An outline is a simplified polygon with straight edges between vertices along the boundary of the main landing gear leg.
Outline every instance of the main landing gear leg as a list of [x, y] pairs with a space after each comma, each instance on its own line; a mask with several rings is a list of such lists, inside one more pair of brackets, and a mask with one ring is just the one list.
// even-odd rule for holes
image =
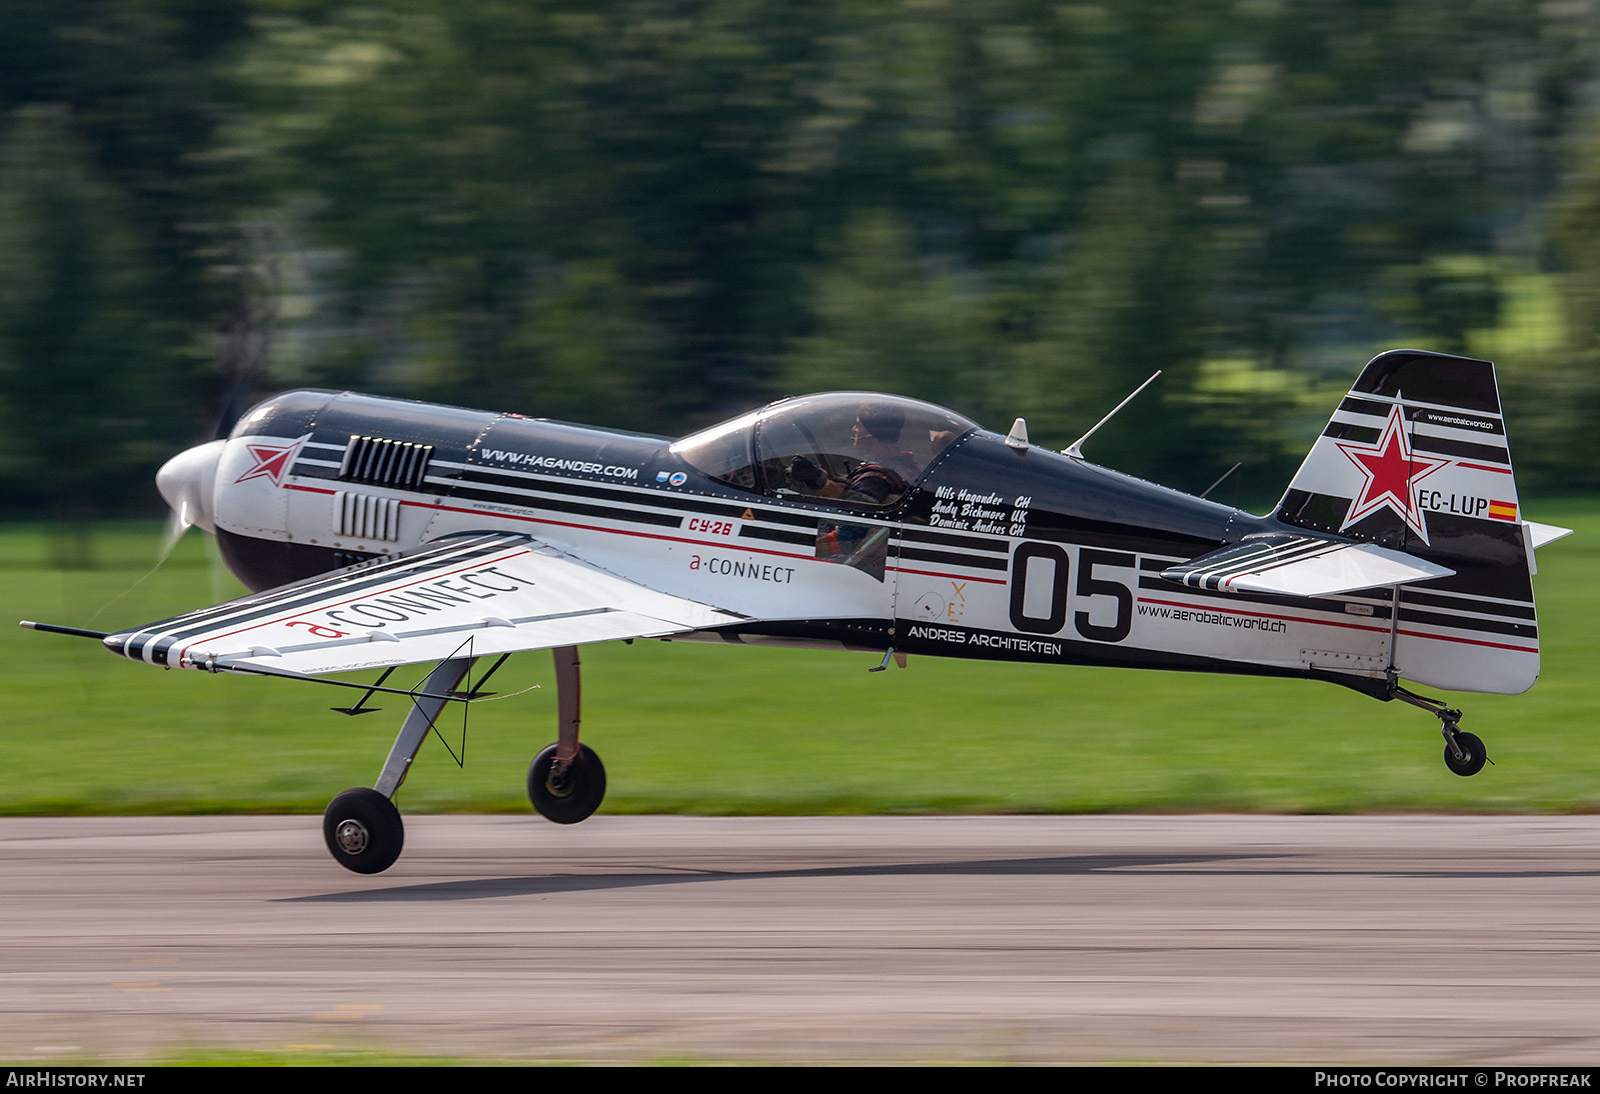
[[436, 697], [452, 694], [473, 665], [474, 657], [443, 661], [431, 672], [415, 697], [374, 788], [354, 788], [341, 793], [329, 804], [324, 817], [325, 842], [336, 861], [354, 872], [369, 874], [381, 873], [396, 861], [403, 847], [403, 827], [400, 815], [391, 800], [404, 780], [413, 761], [448, 700]]
[[553, 649], [558, 703], [558, 740], [541, 751], [531, 764], [528, 776], [528, 794], [533, 807], [547, 819], [564, 824], [578, 823], [593, 814], [603, 799], [606, 787], [604, 767], [593, 750], [579, 743], [581, 696], [579, 656], [576, 647], [567, 646]]
[[1445, 706], [1441, 701], [1421, 696], [1399, 687], [1394, 687], [1394, 697], [1432, 713], [1441, 720], [1441, 732], [1445, 739], [1444, 759], [1448, 768], [1456, 774], [1465, 777], [1478, 773], [1489, 760], [1482, 740], [1474, 734], [1460, 730], [1458, 724], [1463, 712]]

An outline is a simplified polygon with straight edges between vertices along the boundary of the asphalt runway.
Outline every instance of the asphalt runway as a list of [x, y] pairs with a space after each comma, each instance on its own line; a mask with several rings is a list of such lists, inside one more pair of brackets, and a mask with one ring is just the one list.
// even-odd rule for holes
[[1597, 1065], [1600, 1053], [1600, 817], [1196, 817], [671, 818], [601, 816], [567, 829], [530, 816], [407, 817], [407, 851], [390, 872], [369, 879], [342, 871], [324, 851], [318, 817], [30, 818], [0, 820], [0, 1057], [15, 1064], [86, 1058], [128, 1062], [204, 1049], [379, 1050], [557, 1061], [993, 1062], [1257, 1062], [1303, 1064]]

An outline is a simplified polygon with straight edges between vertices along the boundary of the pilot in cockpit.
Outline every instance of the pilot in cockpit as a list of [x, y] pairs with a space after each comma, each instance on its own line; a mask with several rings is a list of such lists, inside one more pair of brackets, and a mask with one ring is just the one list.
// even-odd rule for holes
[[901, 407], [891, 404], [863, 402], [858, 408], [852, 432], [852, 445], [861, 462], [844, 480], [834, 478], [806, 456], [796, 456], [790, 463], [790, 479], [813, 495], [880, 505], [891, 504], [904, 495], [921, 468], [912, 452], [900, 448], [905, 416]]

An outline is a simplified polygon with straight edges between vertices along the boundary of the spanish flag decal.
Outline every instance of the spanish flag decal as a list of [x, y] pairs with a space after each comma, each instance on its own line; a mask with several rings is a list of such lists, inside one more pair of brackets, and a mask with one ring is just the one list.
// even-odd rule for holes
[[1517, 503], [1490, 499], [1488, 513], [1489, 518], [1510, 521], [1517, 521]]

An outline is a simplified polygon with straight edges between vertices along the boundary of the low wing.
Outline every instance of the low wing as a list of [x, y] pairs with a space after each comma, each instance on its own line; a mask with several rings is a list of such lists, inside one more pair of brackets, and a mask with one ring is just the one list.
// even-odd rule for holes
[[1239, 542], [1162, 571], [1160, 576], [1192, 587], [1228, 592], [1266, 593], [1308, 597], [1334, 595], [1363, 589], [1405, 585], [1447, 576], [1456, 571], [1402, 552], [1367, 543], [1356, 543], [1295, 534], [1270, 534], [1247, 537]]
[[320, 674], [630, 638], [665, 636], [737, 622], [745, 618], [709, 605], [657, 592], [585, 563], [525, 534], [491, 533], [448, 538], [403, 556], [371, 561], [103, 638], [105, 646], [130, 658], [169, 667]]

